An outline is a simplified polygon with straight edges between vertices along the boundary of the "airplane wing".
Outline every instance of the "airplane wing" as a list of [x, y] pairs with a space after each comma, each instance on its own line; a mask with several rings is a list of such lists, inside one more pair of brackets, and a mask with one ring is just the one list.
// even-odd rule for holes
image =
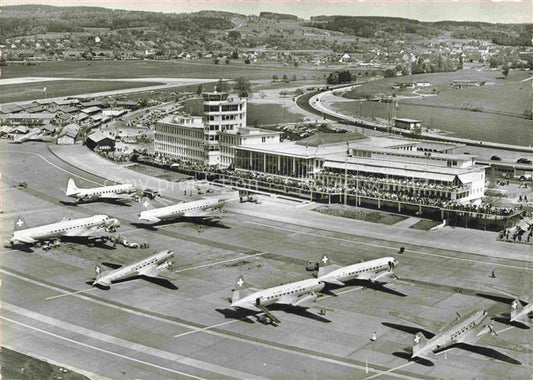
[[94, 226], [87, 229], [79, 230], [80, 229], [69, 231], [71, 232], [67, 232], [64, 236], [71, 237], [87, 237], [98, 236], [102, 236], [106, 235], [105, 228], [98, 226]]
[[157, 223], [161, 221], [162, 220], [153, 216], [143, 216], [139, 217], [140, 220], [149, 221], [147, 222]]
[[298, 307], [307, 308], [311, 307], [317, 299], [317, 294], [313, 292], [299, 296], [295, 295], [286, 295], [281, 297], [276, 303], [281, 304], [285, 304], [294, 306]]
[[409, 314], [401, 312], [396, 312], [392, 311], [394, 312], [389, 312], [389, 314], [405, 321], [413, 323], [427, 331], [440, 331], [440, 324], [434, 323], [436, 322], [431, 322], [427, 320], [414, 315]]
[[179, 216], [192, 217], [215, 217], [220, 215], [215, 215], [215, 213], [209, 210], [205, 210], [199, 209], [197, 210], [193, 210], [186, 213], [183, 213]]
[[332, 284], [340, 286], [344, 286], [345, 284], [345, 283], [339, 280], [333, 278], [329, 278], [325, 277], [326, 278], [322, 278], [319, 280], [329, 284]]
[[167, 269], [160, 269], [157, 267], [148, 267], [146, 268], [138, 271], [138, 274], [144, 276], [155, 278], [162, 278], [172, 280], [176, 279], [175, 278], [174, 273], [170, 271]]
[[16, 239], [11, 239], [12, 242], [18, 242], [28, 244], [33, 244], [37, 243], [37, 240], [34, 239], [28, 236], [29, 237], [19, 237]]

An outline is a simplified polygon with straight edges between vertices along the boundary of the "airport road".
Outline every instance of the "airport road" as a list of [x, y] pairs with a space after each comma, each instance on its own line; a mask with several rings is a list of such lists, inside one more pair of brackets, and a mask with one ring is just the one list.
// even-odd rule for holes
[[[512, 328], [504, 331], [494, 343], [489, 336], [482, 339], [523, 364], [517, 365], [458, 350], [451, 351], [445, 359], [430, 367], [407, 362], [404, 349], [411, 344], [412, 335], [390, 327], [391, 324], [411, 324], [396, 316], [415, 316], [436, 331], [460, 312], [485, 307], [496, 313], [508, 312], [508, 305], [474, 295], [497, 287], [516, 294], [525, 294], [527, 285], [523, 279], [530, 274], [531, 264], [517, 260], [500, 259], [406, 243], [406, 253], [397, 256], [398, 242], [362, 236], [357, 231], [339, 232], [326, 230], [320, 225], [312, 227], [251, 216], [246, 212], [270, 207], [267, 201], [261, 205], [231, 204], [221, 224], [199, 226], [189, 223], [178, 223], [150, 228], [135, 228], [135, 220], [141, 205], [123, 206], [101, 203], [72, 206], [62, 203], [66, 179], [73, 174], [80, 175], [80, 185], [93, 186], [102, 180], [69, 166], [48, 153], [43, 144], [24, 144], [16, 148], [42, 154], [50, 164], [35, 156], [10, 156], [2, 169], [2, 187], [5, 191], [2, 220], [9, 226], [2, 236], [10, 238], [9, 227], [20, 210], [30, 224], [52, 222], [64, 216], [80, 217], [102, 212], [121, 218], [123, 235], [134, 241], [151, 241], [150, 250], [110, 249], [68, 243], [47, 252], [35, 247], [32, 252], [4, 250], [1, 275], [4, 302], [12, 308], [3, 312], [6, 342], [27, 352], [35, 348], [36, 354], [111, 378], [227, 377], [360, 378], [375, 376], [379, 378], [414, 378], [451, 377], [462, 378], [527, 377], [531, 370], [531, 331]], [[339, 296], [327, 296], [318, 303], [328, 310], [325, 316], [318, 315], [314, 309], [298, 314], [285, 309], [272, 311], [283, 321], [278, 327], [258, 323], [256, 318], [229, 311], [226, 300], [239, 273], [256, 287], [266, 287], [309, 277], [304, 268], [308, 260], [314, 260], [327, 251], [335, 262], [346, 264], [387, 255], [396, 255], [400, 263], [397, 273], [402, 280], [390, 284], [387, 292], [357, 286], [332, 290]], [[113, 285], [109, 291], [87, 289], [96, 262], [130, 263], [161, 249], [173, 249], [176, 253], [174, 289], [138, 279]], [[306, 210], [291, 203], [278, 203], [285, 210]], [[12, 188], [19, 181], [27, 181], [27, 188]], [[368, 340], [375, 330], [379, 339], [375, 343]], [[497, 281], [487, 276], [496, 267]], [[506, 325], [496, 322], [497, 331], [507, 329]]]

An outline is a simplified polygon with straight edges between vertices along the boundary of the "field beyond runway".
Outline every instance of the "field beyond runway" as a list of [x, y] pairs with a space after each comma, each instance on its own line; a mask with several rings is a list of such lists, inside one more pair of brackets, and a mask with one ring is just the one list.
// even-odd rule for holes
[[[118, 232], [130, 240], [151, 242], [150, 250], [92, 247], [67, 242], [48, 252], [35, 247], [32, 252], [4, 249], [1, 273], [4, 303], [2, 318], [4, 341], [13, 347], [107, 378], [291, 378], [298, 379], [321, 378], [335, 379], [346, 378], [528, 378], [532, 364], [531, 332], [496, 322], [495, 327], [500, 333], [494, 342], [486, 335], [479, 343], [491, 346], [522, 365], [454, 349], [432, 367], [407, 361], [404, 348], [411, 345], [412, 335], [390, 327], [395, 324], [410, 324], [390, 314], [414, 315], [435, 330], [455, 317], [455, 313], [483, 307], [498, 313], [508, 311], [508, 305], [474, 295], [496, 286], [515, 294], [525, 294], [531, 286], [522, 280], [531, 277], [531, 262], [480, 257], [469, 253], [430, 248], [405, 241], [406, 253], [396, 255], [399, 245], [386, 237], [363, 237], [358, 230], [335, 232], [324, 229], [327, 219], [318, 214], [306, 227], [247, 214], [270, 209], [271, 200], [259, 205], [230, 202], [222, 223], [199, 226], [185, 222], [140, 229], [134, 224], [141, 205], [123, 206], [101, 203], [70, 206], [64, 195], [66, 180], [75, 173], [80, 186], [94, 186], [103, 180], [68, 165], [51, 155], [42, 142], [17, 145], [16, 151], [40, 153], [49, 163], [34, 155], [11, 153], [2, 162], [2, 221], [9, 229], [19, 213], [32, 225], [56, 221], [65, 216], [77, 217], [105, 213], [120, 218], [122, 225]], [[322, 317], [314, 309], [298, 314], [285, 309], [272, 311], [283, 322], [277, 327], [260, 323], [254, 318], [230, 311], [226, 300], [239, 273], [255, 286], [262, 288], [309, 277], [304, 265], [310, 260], [316, 260], [325, 251], [340, 265], [395, 254], [400, 262], [397, 273], [401, 280], [391, 283], [387, 292], [353, 286], [332, 290], [338, 296], [324, 295], [318, 304], [328, 310]], [[176, 253], [174, 289], [141, 280], [116, 283], [108, 292], [88, 285], [96, 262], [130, 263], [162, 249], [172, 249]], [[292, 210], [302, 210], [298, 203], [278, 200], [271, 204], [290, 215]], [[375, 330], [378, 337], [376, 343], [369, 340]], [[27, 188], [15, 187], [21, 181], [27, 182]], [[492, 269], [496, 272], [497, 280], [488, 277]], [[0, 148], [4, 151], [11, 147], [2, 141]], [[9, 238], [11, 231], [6, 229], [2, 238]]]

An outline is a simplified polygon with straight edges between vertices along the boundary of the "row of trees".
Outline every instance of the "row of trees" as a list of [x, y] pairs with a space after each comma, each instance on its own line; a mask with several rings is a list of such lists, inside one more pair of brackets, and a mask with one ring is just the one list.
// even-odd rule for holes
[[334, 71], [328, 75], [327, 80], [326, 78], [327, 84], [333, 85], [345, 83], [349, 83], [356, 80], [356, 76], [354, 75], [349, 71]]

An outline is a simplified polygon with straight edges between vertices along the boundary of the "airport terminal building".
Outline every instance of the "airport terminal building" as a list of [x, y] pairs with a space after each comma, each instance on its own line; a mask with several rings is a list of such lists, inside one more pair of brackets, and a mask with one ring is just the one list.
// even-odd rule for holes
[[155, 154], [174, 160], [180, 160], [186, 162], [227, 168], [232, 164], [235, 148], [233, 147], [242, 145], [246, 146], [267, 143], [280, 142], [280, 133], [246, 126], [246, 99], [231, 95], [226, 92], [208, 92], [203, 94], [204, 108], [204, 118], [198, 117], [178, 115], [170, 115], [157, 122], [155, 127], [154, 146]]
[[[428, 142], [391, 137], [373, 137], [350, 140], [349, 134], [341, 135], [346, 141], [329, 143], [313, 136], [314, 143], [308, 139], [297, 142], [287, 142], [257, 146], [239, 146], [235, 147], [234, 169], [243, 176], [262, 179], [268, 182], [299, 183], [317, 192], [334, 193], [342, 193], [346, 187], [348, 193], [374, 198], [397, 200], [418, 204], [439, 205], [449, 202], [456, 203], [480, 203], [485, 191], [485, 167], [476, 165], [471, 155], [423, 151]], [[442, 144], [442, 151], [450, 150], [448, 144]], [[431, 143], [434, 151], [437, 144]]]

